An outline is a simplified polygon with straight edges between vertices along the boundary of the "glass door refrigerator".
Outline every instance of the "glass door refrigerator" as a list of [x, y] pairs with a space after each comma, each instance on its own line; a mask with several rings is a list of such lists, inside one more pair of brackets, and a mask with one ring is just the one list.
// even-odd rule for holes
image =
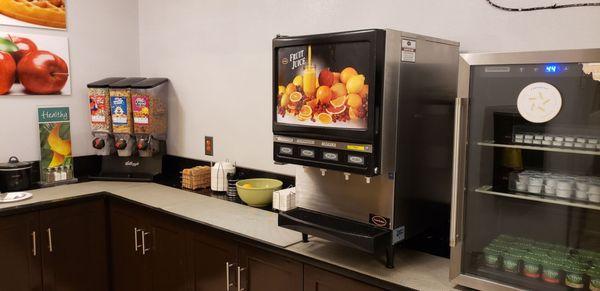
[[463, 54], [460, 61], [458, 97], [456, 101], [453, 188], [451, 224], [451, 279], [455, 284], [483, 290], [600, 290], [600, 49], [515, 53]]

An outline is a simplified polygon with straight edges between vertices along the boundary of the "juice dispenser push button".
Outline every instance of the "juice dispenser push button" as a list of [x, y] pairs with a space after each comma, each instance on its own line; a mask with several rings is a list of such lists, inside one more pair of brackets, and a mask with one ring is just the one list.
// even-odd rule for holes
[[300, 151], [300, 155], [301, 157], [310, 158], [315, 158], [315, 150], [309, 149], [301, 149]]
[[339, 159], [339, 155], [338, 153], [330, 152], [323, 152], [322, 158], [324, 159], [322, 160], [332, 161], [336, 161], [336, 163]]
[[352, 164], [361, 165], [365, 165], [365, 158], [362, 156], [355, 155], [351, 155], [349, 154], [347, 158], [348, 163]]
[[280, 146], [279, 149], [279, 154], [281, 155], [285, 155], [292, 156], [293, 154], [293, 148], [288, 146]]

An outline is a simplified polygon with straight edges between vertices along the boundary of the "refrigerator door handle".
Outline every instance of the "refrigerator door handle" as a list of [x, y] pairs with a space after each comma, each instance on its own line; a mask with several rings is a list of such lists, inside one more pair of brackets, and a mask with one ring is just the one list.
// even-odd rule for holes
[[467, 141], [463, 139], [463, 133], [462, 131], [464, 123], [463, 118], [463, 112], [466, 108], [468, 103], [468, 99], [457, 97], [455, 103], [455, 111], [453, 153], [452, 178], [451, 216], [450, 219], [450, 247], [455, 247], [457, 243], [460, 239], [460, 235], [458, 230], [459, 216], [459, 212], [463, 209], [459, 209], [459, 195], [463, 195], [464, 191], [462, 169], [463, 161], [464, 157], [462, 153], [463, 149], [462, 143]]

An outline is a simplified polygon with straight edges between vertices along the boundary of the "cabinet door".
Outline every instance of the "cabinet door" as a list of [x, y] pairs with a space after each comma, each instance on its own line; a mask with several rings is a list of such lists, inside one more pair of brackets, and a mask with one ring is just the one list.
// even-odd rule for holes
[[193, 273], [191, 266], [191, 260], [189, 254], [190, 247], [189, 246], [191, 236], [181, 221], [164, 215], [157, 214], [153, 214], [151, 220], [151, 227], [143, 230], [145, 249], [143, 258], [148, 266], [151, 275], [148, 281], [150, 283], [149, 290], [157, 291], [166, 290], [174, 291], [183, 290], [194, 290]]
[[[194, 277], [196, 291], [227, 290], [228, 283], [235, 284], [235, 270], [237, 259], [237, 245], [233, 242], [226, 240], [202, 230], [195, 233], [192, 242], [193, 266], [195, 273]], [[230, 290], [234, 290], [235, 286], [230, 284]]]
[[43, 279], [44, 291], [81, 290], [99, 291], [108, 290], [107, 254], [106, 233], [106, 221], [104, 200], [96, 200], [77, 204], [45, 210], [40, 212], [41, 251], [43, 255]]
[[282, 290], [293, 291], [300, 291], [303, 287], [303, 275], [302, 264], [276, 254], [249, 247], [240, 247], [239, 260], [239, 264], [244, 269], [241, 273], [241, 288], [252, 291], [278, 291]]
[[341, 276], [330, 272], [307, 265], [304, 265], [304, 291], [334, 291], [338, 290], [353, 291], [383, 291], [383, 290], [346, 277]]
[[40, 234], [38, 230], [38, 212], [4, 217], [0, 217], [0, 291], [39, 291], [42, 289], [41, 282], [41, 271]]
[[119, 202], [111, 202], [110, 207], [110, 225], [111, 247], [112, 269], [111, 267], [112, 289], [115, 291], [145, 290], [144, 284], [146, 283], [144, 276], [146, 273], [143, 262], [141, 239], [144, 213], [140, 208], [127, 206]]

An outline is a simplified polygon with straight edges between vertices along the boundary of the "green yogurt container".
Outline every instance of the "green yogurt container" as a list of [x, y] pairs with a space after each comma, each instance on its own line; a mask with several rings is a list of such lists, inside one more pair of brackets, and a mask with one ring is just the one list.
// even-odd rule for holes
[[541, 277], [541, 270], [542, 272], [541, 264], [541, 260], [536, 256], [532, 254], [523, 257], [523, 275], [530, 278], [534, 278], [536, 279]]
[[565, 282], [564, 280], [565, 285], [574, 289], [583, 289], [585, 284], [584, 279], [584, 273], [585, 273], [584, 269], [574, 265], [568, 265], [564, 267], [565, 273]]
[[589, 286], [589, 290], [594, 291], [600, 291], [600, 269], [592, 268], [587, 271], [587, 274], [590, 278]]
[[560, 273], [561, 269], [561, 265], [551, 260], [546, 260], [542, 262], [542, 278], [545, 282], [553, 284], [560, 284], [561, 282], [561, 278]]
[[509, 250], [502, 253], [502, 267], [504, 271], [512, 273], [519, 273], [519, 265], [520, 257], [518, 253], [513, 250]]
[[484, 248], [483, 253], [484, 251], [484, 258], [486, 266], [494, 268], [499, 268], [501, 264], [501, 251], [491, 247], [489, 246]]

